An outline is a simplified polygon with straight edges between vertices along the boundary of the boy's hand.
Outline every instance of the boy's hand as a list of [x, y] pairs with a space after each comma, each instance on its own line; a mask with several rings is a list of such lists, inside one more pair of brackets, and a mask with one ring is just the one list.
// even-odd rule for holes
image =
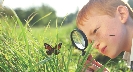
[[[101, 68], [102, 68], [103, 65], [98, 62], [95, 61], [95, 59], [93, 59], [92, 55], [88, 55], [90, 56], [88, 57], [86, 63], [85, 61], [85, 65], [86, 67], [89, 63], [90, 64], [89, 67], [84, 71], [87, 72], [94, 72]], [[103, 71], [104, 72], [109, 72], [105, 67]]]

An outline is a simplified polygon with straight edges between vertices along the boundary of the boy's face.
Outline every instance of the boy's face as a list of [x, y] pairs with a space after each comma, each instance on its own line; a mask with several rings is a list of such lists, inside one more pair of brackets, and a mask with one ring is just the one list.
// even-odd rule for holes
[[102, 15], [96, 16], [97, 15], [89, 17], [87, 21], [83, 22], [83, 25], [78, 25], [78, 28], [84, 32], [87, 37], [89, 42], [93, 41], [94, 39], [94, 45], [93, 43], [94, 48], [98, 49], [98, 51], [107, 56], [111, 58], [115, 58], [117, 56], [128, 46], [128, 42], [126, 38], [127, 38], [126, 33], [126, 28], [124, 24], [120, 22], [122, 21], [120, 20], [119, 16], [116, 15], [115, 17], [111, 17], [107, 15]]

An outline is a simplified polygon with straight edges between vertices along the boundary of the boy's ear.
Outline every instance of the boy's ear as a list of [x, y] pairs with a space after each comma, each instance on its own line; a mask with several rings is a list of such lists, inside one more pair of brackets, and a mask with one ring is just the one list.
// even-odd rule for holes
[[126, 20], [127, 21], [129, 14], [128, 8], [125, 6], [120, 5], [120, 6], [117, 7], [117, 12], [122, 23], [125, 24]]

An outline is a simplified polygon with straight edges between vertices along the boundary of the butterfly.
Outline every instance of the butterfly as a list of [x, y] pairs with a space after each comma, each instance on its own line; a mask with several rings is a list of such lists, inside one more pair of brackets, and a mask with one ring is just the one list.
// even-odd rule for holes
[[46, 55], [51, 55], [53, 52], [56, 56], [57, 55], [61, 52], [59, 52], [60, 47], [61, 49], [62, 43], [60, 43], [54, 47], [53, 47], [47, 43], [44, 43], [45, 49], [47, 49], [46, 53], [48, 54]]

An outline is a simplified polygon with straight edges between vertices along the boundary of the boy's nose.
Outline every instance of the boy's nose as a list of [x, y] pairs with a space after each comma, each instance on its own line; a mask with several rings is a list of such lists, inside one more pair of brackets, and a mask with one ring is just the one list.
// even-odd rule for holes
[[95, 49], [99, 49], [100, 43], [96, 42], [95, 41], [92, 47], [97, 48]]
[[88, 38], [88, 42], [91, 44], [93, 41], [89, 39]]

